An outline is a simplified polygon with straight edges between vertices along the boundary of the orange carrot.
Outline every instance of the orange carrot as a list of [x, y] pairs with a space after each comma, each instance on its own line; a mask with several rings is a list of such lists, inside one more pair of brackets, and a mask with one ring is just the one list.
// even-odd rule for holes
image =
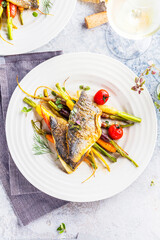
[[48, 141], [52, 143], [56, 143], [55, 142], [51, 134], [46, 134], [45, 136]]
[[48, 116], [46, 115], [45, 114], [43, 110], [41, 105], [40, 104], [41, 112], [42, 116], [49, 129], [51, 129], [50, 122]]
[[116, 152], [116, 148], [110, 143], [106, 142], [101, 139], [98, 139], [97, 143], [106, 150], [110, 152], [115, 153]]

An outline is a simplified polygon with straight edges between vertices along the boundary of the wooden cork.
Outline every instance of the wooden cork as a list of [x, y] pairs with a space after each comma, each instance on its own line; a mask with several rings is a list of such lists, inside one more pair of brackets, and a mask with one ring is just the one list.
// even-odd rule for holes
[[106, 11], [98, 13], [97, 13], [86, 17], [85, 20], [86, 27], [90, 29], [91, 28], [93, 28], [101, 25], [108, 22], [107, 13]]

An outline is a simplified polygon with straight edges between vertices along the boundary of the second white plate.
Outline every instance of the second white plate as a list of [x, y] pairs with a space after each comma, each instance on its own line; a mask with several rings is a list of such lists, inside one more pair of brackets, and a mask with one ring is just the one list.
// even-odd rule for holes
[[[61, 30], [65, 27], [73, 13], [77, 0], [52, 0], [53, 6], [50, 12], [54, 16], [46, 16], [36, 11], [38, 13], [38, 17], [33, 17], [31, 10], [27, 10], [23, 11], [24, 25], [21, 27], [18, 15], [14, 18], [13, 22], [19, 29], [13, 29], [13, 40], [9, 42], [13, 43], [13, 46], [7, 43], [0, 39], [0, 55], [6, 55], [19, 54], [29, 52], [42, 46], [58, 35]], [[5, 20], [3, 18], [1, 33], [2, 37], [7, 40], [7, 25]], [[40, 0], [40, 8], [43, 12], [42, 0]]]

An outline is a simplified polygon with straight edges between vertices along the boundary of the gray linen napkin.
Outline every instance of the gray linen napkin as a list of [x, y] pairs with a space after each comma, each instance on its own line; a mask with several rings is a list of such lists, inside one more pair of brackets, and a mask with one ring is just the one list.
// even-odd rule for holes
[[67, 202], [49, 196], [41, 192], [29, 183], [22, 175], [17, 168], [12, 159], [8, 151], [5, 133], [5, 118], [9, 100], [16, 86], [16, 74], [21, 79], [33, 68], [42, 62], [50, 58], [62, 54], [60, 51], [57, 52], [36, 53], [10, 56], [5, 57], [5, 64], [0, 65], [0, 129], [0, 179], [12, 204], [13, 208], [18, 218], [20, 224], [26, 225], [32, 221], [61, 206], [67, 203]]

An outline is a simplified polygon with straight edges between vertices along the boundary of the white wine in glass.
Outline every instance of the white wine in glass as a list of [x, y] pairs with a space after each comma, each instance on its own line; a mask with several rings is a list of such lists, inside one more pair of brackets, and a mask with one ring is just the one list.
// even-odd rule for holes
[[112, 53], [121, 58], [131, 59], [137, 57], [141, 54], [147, 50], [151, 42], [151, 36], [160, 29], [160, 0], [109, 0], [107, 9], [108, 17], [110, 25], [107, 32], [107, 42], [108, 46]]

